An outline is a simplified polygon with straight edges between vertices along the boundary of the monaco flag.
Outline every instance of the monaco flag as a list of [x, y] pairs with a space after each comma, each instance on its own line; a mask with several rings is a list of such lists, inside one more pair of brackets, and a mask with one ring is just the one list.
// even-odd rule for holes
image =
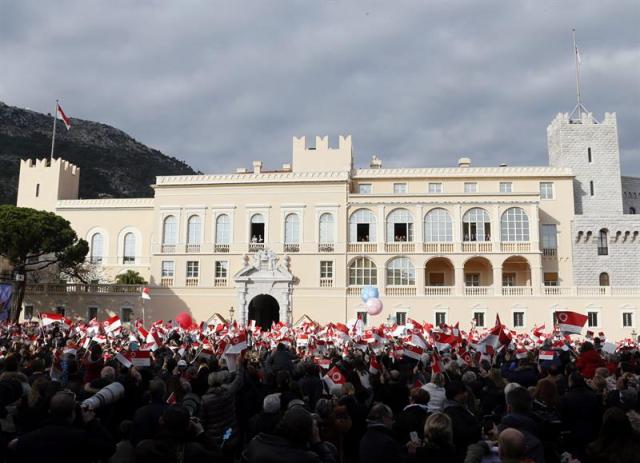
[[141, 294], [141, 298], [144, 300], [151, 300], [150, 293], [150, 291], [148, 287], [144, 287], [142, 290]]
[[62, 120], [67, 130], [69, 130], [71, 126], [70, 120], [66, 115], [59, 104], [57, 102], [56, 107], [57, 105], [57, 111], [56, 118]]
[[247, 348], [247, 337], [245, 333], [240, 333], [230, 339], [229, 343], [224, 353], [227, 354], [239, 354]]
[[570, 311], [555, 311], [558, 329], [564, 333], [580, 334], [582, 328], [585, 324], [589, 316]]
[[331, 368], [323, 378], [329, 386], [335, 386], [344, 384], [346, 382], [346, 378], [338, 368], [334, 366], [335, 367]]
[[436, 347], [439, 351], [443, 351], [451, 348], [457, 344], [458, 340], [458, 336], [451, 334], [452, 335], [441, 333], [433, 333], [433, 339]]
[[119, 316], [116, 315], [111, 317], [106, 321], [105, 326], [105, 330], [110, 333], [112, 333], [120, 329], [122, 325]]

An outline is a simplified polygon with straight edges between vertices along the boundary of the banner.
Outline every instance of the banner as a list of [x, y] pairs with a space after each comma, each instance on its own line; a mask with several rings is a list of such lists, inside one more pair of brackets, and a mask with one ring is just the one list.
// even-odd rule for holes
[[8, 320], [9, 315], [13, 293], [13, 285], [9, 283], [0, 283], [0, 320]]

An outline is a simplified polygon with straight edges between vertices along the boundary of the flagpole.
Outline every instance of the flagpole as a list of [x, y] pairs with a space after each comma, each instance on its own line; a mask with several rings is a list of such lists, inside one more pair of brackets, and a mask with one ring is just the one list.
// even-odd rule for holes
[[582, 105], [581, 101], [580, 78], [580, 67], [578, 51], [576, 41], [576, 34], [575, 29], [572, 29], [573, 45], [574, 57], [575, 61], [576, 73], [576, 89], [577, 103], [578, 115], [581, 120], [582, 117]]
[[56, 100], [56, 104], [54, 109], [53, 116], [54, 121], [53, 124], [53, 129], [52, 140], [50, 156], [50, 162], [53, 158], [54, 152], [55, 139], [56, 131], [57, 112], [58, 104], [58, 100]]

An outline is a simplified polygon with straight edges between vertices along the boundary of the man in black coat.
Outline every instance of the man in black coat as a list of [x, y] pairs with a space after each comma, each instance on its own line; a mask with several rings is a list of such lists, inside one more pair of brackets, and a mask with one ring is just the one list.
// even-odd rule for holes
[[390, 407], [384, 404], [378, 403], [372, 407], [367, 419], [368, 425], [367, 431], [360, 442], [360, 446], [359, 459], [360, 463], [385, 463], [392, 462], [402, 463], [407, 461], [408, 456], [401, 445], [397, 441], [392, 431], [393, 421], [393, 413]]
[[15, 449], [15, 461], [27, 463], [42, 461], [49, 463], [83, 463], [106, 459], [114, 453], [116, 448], [114, 440], [98, 421], [95, 417], [95, 411], [83, 408], [82, 413], [83, 428], [72, 425], [76, 419], [76, 406], [74, 394], [70, 392], [59, 392], [52, 397], [49, 408], [50, 418], [41, 428], [26, 434], [11, 442], [9, 447]]
[[523, 435], [526, 449], [525, 456], [537, 463], [543, 463], [545, 461], [541, 430], [538, 422], [539, 418], [535, 416], [531, 409], [532, 399], [527, 389], [521, 387], [518, 387], [508, 392], [506, 397], [507, 409], [507, 413], [502, 419], [498, 427], [500, 432], [510, 428], [517, 430]]
[[416, 432], [421, 440], [424, 436], [424, 428], [425, 422], [429, 414], [427, 406], [430, 400], [429, 392], [421, 388], [416, 388], [411, 391], [410, 398], [410, 402], [398, 416], [394, 424], [393, 429], [399, 441], [403, 444], [409, 441], [411, 432]]
[[152, 402], [138, 409], [133, 416], [134, 428], [133, 426], [132, 442], [135, 444], [142, 440], [151, 438], [155, 436], [159, 429], [159, 421], [162, 414], [168, 406], [165, 401], [166, 391], [166, 387], [165, 382], [159, 379], [151, 380], [149, 387]]
[[445, 389], [447, 399], [443, 406], [443, 411], [451, 418], [452, 422], [454, 446], [456, 449], [456, 461], [464, 461], [468, 445], [478, 442], [481, 438], [481, 425], [478, 419], [466, 406], [467, 400], [467, 390], [464, 384], [460, 381], [455, 380], [447, 383]]

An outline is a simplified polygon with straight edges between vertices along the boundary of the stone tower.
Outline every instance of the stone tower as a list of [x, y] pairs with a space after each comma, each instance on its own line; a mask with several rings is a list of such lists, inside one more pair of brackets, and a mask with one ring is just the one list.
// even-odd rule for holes
[[80, 168], [60, 158], [29, 160], [21, 160], [17, 201], [17, 206], [33, 208], [40, 210], [55, 211], [57, 200], [78, 199]]
[[549, 159], [550, 166], [571, 168], [575, 176], [574, 183], [575, 215], [610, 215], [614, 216], [622, 214], [622, 197], [620, 163], [616, 117], [614, 113], [606, 113], [603, 121], [599, 123], [588, 113], [581, 113], [580, 120], [570, 119], [569, 115], [560, 113], [556, 117], [547, 128]]

